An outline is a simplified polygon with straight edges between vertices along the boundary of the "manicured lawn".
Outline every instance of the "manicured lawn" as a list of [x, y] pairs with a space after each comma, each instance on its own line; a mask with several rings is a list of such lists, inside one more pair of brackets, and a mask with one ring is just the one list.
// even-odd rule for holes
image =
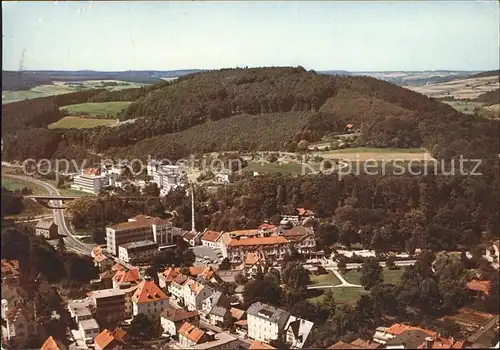
[[311, 283], [311, 284], [315, 286], [330, 285], [338, 285], [340, 284], [340, 280], [336, 277], [334, 273], [330, 271], [329, 270], [327, 274], [317, 275], [317, 276], [313, 274], [310, 275]]
[[[401, 278], [401, 277], [404, 272], [404, 267], [401, 268], [396, 270], [390, 270], [386, 268], [384, 268], [382, 272], [383, 274], [384, 279], [384, 283], [386, 283], [397, 284]], [[355, 270], [349, 270], [343, 277], [349, 282], [353, 284], [360, 284], [360, 272], [359, 272]]]
[[47, 194], [47, 191], [43, 188], [33, 183], [21, 180], [9, 178], [7, 177], [1, 177], [2, 187], [4, 187], [8, 190], [13, 191], [17, 190], [21, 190], [26, 187], [32, 190], [34, 195], [42, 195]]
[[[342, 304], [346, 303], [351, 304], [355, 304], [361, 295], [368, 294], [369, 292], [360, 287], [339, 287], [335, 288], [328, 289], [333, 291], [336, 304]], [[324, 294], [326, 290], [324, 289], [319, 289], [315, 290], [309, 290], [311, 297], [306, 300], [314, 303], [318, 303], [322, 301]]]
[[60, 129], [77, 128], [75, 129], [91, 128], [99, 126], [104, 126], [114, 124], [116, 123], [116, 120], [106, 119], [100, 119], [80, 117], [71, 116], [67, 116], [55, 123], [48, 125], [48, 128], [53, 129]]
[[132, 101], [115, 101], [113, 102], [104, 102], [86, 103], [70, 105], [61, 107], [61, 109], [67, 110], [70, 115], [81, 113], [86, 113], [90, 115], [107, 117], [106, 116], [114, 117], [127, 107]]
[[94, 196], [94, 194], [75, 190], [70, 188], [64, 189], [57, 188], [57, 181], [53, 180], [42, 179], [42, 181], [48, 182], [49, 183], [56, 187], [61, 196], [73, 196], [77, 197], [77, 196], [81, 197], [86, 196]]

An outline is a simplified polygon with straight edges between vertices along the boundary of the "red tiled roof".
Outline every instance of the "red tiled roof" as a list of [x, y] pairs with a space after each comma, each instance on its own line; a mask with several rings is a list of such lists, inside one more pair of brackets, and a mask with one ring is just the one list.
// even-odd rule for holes
[[85, 168], [87, 169], [83, 169], [83, 174], [88, 175], [100, 175], [101, 173], [101, 172], [100, 168]]
[[94, 256], [94, 260], [99, 263], [102, 262], [108, 258], [104, 255], [105, 254], [99, 253]]
[[123, 345], [123, 339], [126, 333], [123, 329], [118, 328], [112, 332], [105, 328], [101, 333], [97, 335], [94, 341], [95, 345], [97, 345], [101, 349], [109, 349], [114, 348], [118, 346]]
[[276, 349], [276, 348], [268, 344], [258, 340], [254, 340], [249, 348], [250, 349], [252, 350], [257, 349]]
[[268, 237], [260, 237], [241, 239], [231, 239], [227, 245], [232, 247], [239, 246], [253, 246], [266, 245], [285, 244], [290, 242], [284, 237], [280, 236], [272, 236]]
[[486, 295], [490, 294], [489, 293], [489, 291], [490, 281], [472, 280], [471, 281], [467, 283], [467, 288], [470, 290], [474, 291], [478, 291], [482, 292]]
[[43, 344], [41, 348], [41, 350], [62, 350], [58, 345], [54, 338], [51, 335]]
[[423, 328], [417, 327], [401, 324], [396, 323], [391, 326], [386, 332], [394, 335], [398, 335], [406, 331], [410, 331], [415, 330], [421, 331], [429, 335], [430, 336], [436, 336], [437, 332]]
[[185, 322], [181, 327], [179, 330], [179, 335], [181, 335], [196, 343], [198, 343], [200, 340], [205, 334], [205, 332], [201, 329], [187, 322]]
[[121, 264], [119, 263], [115, 263], [117, 264], [113, 265], [111, 269], [114, 271], [126, 270], [126, 268]]
[[[465, 341], [456, 341], [452, 338], [450, 338], [439, 336], [435, 336], [431, 346], [429, 347], [432, 349], [460, 349], [464, 348]], [[418, 349], [424, 349], [427, 347], [426, 346], [425, 342], [418, 346]]]
[[247, 267], [250, 266], [250, 267], [254, 265], [259, 262], [263, 262], [265, 261], [265, 257], [263, 256], [261, 252], [249, 252], [245, 255], [245, 259], [244, 262]]
[[162, 313], [161, 316], [165, 318], [174, 322], [185, 320], [199, 315], [199, 312], [195, 310], [193, 311], [188, 311], [182, 308], [178, 308], [170, 304], [169, 304]]
[[248, 230], [237, 230], [229, 232], [228, 231], [229, 236], [258, 236], [260, 235], [260, 231], [257, 229], [250, 229]]
[[168, 299], [168, 296], [153, 282], [155, 281], [151, 281], [143, 280], [139, 285], [132, 297], [132, 300], [136, 303], [142, 303], [155, 302], [163, 300]]
[[120, 284], [125, 283], [138, 283], [142, 280], [141, 279], [140, 273], [138, 269], [135, 269], [131, 270], [120, 270], [114, 275], [113, 279], [116, 283]]
[[[193, 266], [189, 267], [190, 275], [198, 277], [202, 277], [206, 280], [211, 279], [216, 272], [209, 266], [204, 265], [202, 266]], [[180, 267], [168, 267], [162, 274], [165, 282], [170, 282], [175, 281], [180, 274]], [[184, 281], [176, 283], [182, 284]]]
[[315, 215], [314, 211], [308, 209], [302, 208], [296, 208], [299, 213], [299, 216], [303, 216], [305, 215], [309, 216], [313, 216]]
[[221, 237], [222, 233], [222, 232], [213, 231], [207, 230], [200, 239], [211, 242], [215, 242]]
[[257, 228], [260, 230], [268, 230], [275, 229], [276, 227], [276, 226], [271, 224], [265, 223], [261, 225]]
[[233, 319], [239, 320], [243, 317], [246, 311], [236, 308], [232, 307], [231, 306], [230, 311], [231, 315]]

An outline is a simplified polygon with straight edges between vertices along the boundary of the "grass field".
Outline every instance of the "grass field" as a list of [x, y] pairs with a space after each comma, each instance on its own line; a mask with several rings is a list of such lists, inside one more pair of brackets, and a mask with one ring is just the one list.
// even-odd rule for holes
[[[338, 304], [344, 304], [346, 303], [351, 304], [355, 304], [361, 295], [368, 294], [369, 292], [360, 287], [340, 287], [328, 289], [334, 292], [335, 302]], [[320, 303], [323, 299], [326, 289], [318, 289], [314, 290], [309, 290], [310, 297], [307, 300], [314, 303]]]
[[448, 97], [446, 96], [454, 97], [458, 99], [472, 99], [478, 97], [480, 94], [497, 89], [499, 87], [498, 76], [491, 76], [489, 77], [473, 78], [457, 80], [444, 83], [429, 84], [418, 86], [405, 86], [409, 89], [431, 97], [437, 98]]
[[[2, 104], [35, 98], [56, 95], [91, 89], [101, 88], [105, 88], [112, 91], [117, 90], [141, 87], [147, 84], [142, 84], [129, 82], [113, 81], [118, 83], [121, 85], [111, 86], [103, 86], [102, 82], [111, 82], [108, 80], [97, 80], [95, 81], [73, 81], [74, 85], [69, 85], [68, 82], [58, 81], [53, 82], [53, 85], [39, 85], [29, 90], [17, 91], [12, 91], [8, 90], [2, 91]], [[81, 86], [75, 85], [81, 83]]]
[[68, 116], [61, 119], [55, 123], [48, 125], [48, 129], [62, 129], [75, 128], [80, 129], [87, 128], [91, 128], [99, 126], [104, 126], [111, 125], [117, 123], [118, 120], [89, 118], [83, 117]]
[[[250, 162], [246, 169], [258, 172], [269, 173], [280, 173], [296, 175], [303, 174], [303, 169], [301, 164], [295, 163], [284, 163], [280, 164], [274, 163], [266, 163], [262, 164], [254, 162]], [[309, 168], [309, 166], [304, 166], [304, 173], [308, 174], [312, 172]], [[314, 164], [310, 164], [313, 169], [318, 169], [318, 166]]]
[[2, 183], [2, 187], [4, 187], [8, 190], [13, 191], [17, 190], [21, 190], [26, 187], [32, 190], [34, 195], [42, 195], [47, 194], [47, 191], [43, 188], [33, 183], [21, 180], [9, 178], [7, 177], [2, 177], [1, 180]]
[[87, 103], [77, 104], [60, 107], [67, 111], [71, 115], [82, 113], [85, 113], [94, 116], [100, 116], [105, 117], [107, 116], [114, 117], [127, 107], [131, 102], [129, 101], [117, 101], [113, 102], [107, 102]]
[[[396, 269], [398, 270], [390, 270], [384, 267], [383, 272], [384, 283], [397, 284], [401, 278], [401, 277], [404, 272], [404, 268]], [[360, 272], [359, 272], [355, 270], [350, 270], [344, 275], [343, 276], [347, 281], [353, 284], [360, 284]]]
[[[94, 196], [93, 194], [85, 192], [77, 191], [70, 188], [66, 189], [61, 189], [59, 188], [57, 189], [61, 196], [76, 196], [74, 197], [80, 196], [78, 197], [85, 196]], [[48, 182], [49, 183], [56, 187], [57, 187], [57, 181], [53, 180], [42, 179], [42, 181]]]
[[430, 160], [434, 159], [427, 150], [420, 148], [397, 149], [395, 148], [376, 148], [358, 147], [356, 148], [349, 148], [323, 152], [313, 152], [312, 154], [328, 159], [342, 159], [350, 161], [361, 161], [372, 160], [376, 161], [385, 160]]
[[310, 275], [311, 283], [316, 286], [331, 285], [337, 285], [341, 284], [340, 280], [336, 277], [334, 273], [330, 271], [329, 270], [327, 274], [317, 275], [317, 276], [312, 274]]

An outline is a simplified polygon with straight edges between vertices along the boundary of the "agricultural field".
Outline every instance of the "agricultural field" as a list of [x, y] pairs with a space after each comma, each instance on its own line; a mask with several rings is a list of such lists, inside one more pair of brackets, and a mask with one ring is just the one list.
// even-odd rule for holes
[[99, 126], [107, 126], [112, 125], [118, 122], [118, 120], [107, 119], [103, 119], [80, 117], [72, 116], [68, 116], [61, 119], [55, 123], [48, 125], [48, 128], [53, 129], [62, 129], [77, 128], [75, 129], [91, 128]]
[[499, 83], [498, 76], [491, 76], [487, 77], [463, 79], [444, 83], [429, 84], [417, 86], [405, 86], [405, 88], [409, 89], [434, 98], [453, 97], [457, 99], [473, 99], [486, 92], [498, 89], [500, 85]]
[[113, 91], [117, 90], [141, 87], [146, 85], [142, 84], [129, 82], [101, 80], [94, 81], [74, 81], [70, 82], [58, 81], [54, 81], [52, 85], [39, 85], [29, 90], [13, 91], [8, 90], [2, 91], [2, 104], [24, 100], [55, 95], [63, 94], [85, 90], [103, 88]]
[[376, 148], [359, 147], [355, 148], [349, 148], [330, 151], [318, 152], [314, 152], [311, 154], [328, 159], [343, 159], [349, 161], [365, 161], [369, 159], [377, 161], [386, 160], [413, 160], [417, 161], [430, 160], [434, 159], [427, 150], [420, 148], [399, 149], [387, 148]]
[[86, 114], [93, 116], [100, 117], [114, 117], [129, 106], [130, 101], [115, 101], [113, 102], [102, 102], [86, 103], [70, 105], [61, 107], [61, 110], [66, 110], [69, 115], [73, 115]]

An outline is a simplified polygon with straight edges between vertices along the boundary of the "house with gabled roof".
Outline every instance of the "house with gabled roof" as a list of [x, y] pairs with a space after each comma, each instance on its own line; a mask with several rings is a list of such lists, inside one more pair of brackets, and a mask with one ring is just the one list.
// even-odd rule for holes
[[243, 238], [240, 236], [231, 237], [227, 232], [223, 236], [223, 243], [221, 251], [222, 251], [224, 258], [228, 258], [231, 263], [236, 264], [242, 263], [246, 254], [250, 252], [262, 252], [269, 260], [276, 261], [281, 261], [290, 249], [290, 243], [284, 236], [276, 236]]
[[35, 233], [37, 236], [41, 236], [49, 240], [57, 238], [59, 233], [58, 232], [58, 228], [57, 224], [55, 224], [54, 220], [49, 218], [50, 219], [43, 219], [38, 222], [35, 228]]
[[201, 244], [208, 247], [216, 248], [220, 249], [221, 244], [221, 240], [223, 232], [223, 231], [219, 232], [206, 229], [203, 233], [201, 237]]
[[192, 279], [188, 279], [183, 286], [183, 299], [185, 307], [189, 310], [202, 310], [202, 302], [209, 296], [213, 294], [213, 289], [206, 285], [198, 281]]
[[168, 297], [163, 290], [162, 290], [151, 280], [144, 280], [139, 284], [132, 297], [133, 309], [133, 315], [143, 314], [151, 320], [158, 321], [162, 312], [168, 303]]
[[112, 282], [113, 280], [113, 288], [120, 288], [133, 286], [139, 284], [142, 280], [139, 269], [132, 269], [130, 270], [118, 270], [113, 277]]
[[259, 302], [255, 302], [247, 309], [248, 332], [248, 336], [253, 339], [261, 340], [267, 342], [278, 339], [285, 327], [290, 316], [288, 312], [282, 309], [266, 304]]
[[49, 336], [43, 344], [41, 348], [41, 350], [66, 350], [67, 348], [63, 343], [57, 340], [51, 336]]
[[39, 329], [35, 314], [34, 306], [31, 304], [19, 304], [18, 306], [8, 309], [4, 319], [5, 323], [2, 327], [2, 336], [8, 341], [12, 341], [20, 348], [22, 348], [27, 340], [32, 336], [38, 335]]
[[[162, 272], [158, 274], [159, 282], [159, 286], [162, 288], [167, 288], [181, 273], [181, 267], [168, 267]], [[192, 266], [188, 268], [190, 276], [203, 279], [206, 281], [210, 281], [214, 278], [216, 274], [213, 268], [209, 266], [205, 265], [198, 266]]]
[[100, 350], [121, 349], [126, 347], [125, 337], [128, 333], [121, 328], [117, 328], [112, 331], [105, 329], [95, 337], [94, 344], [96, 350]]
[[226, 295], [219, 291], [215, 291], [213, 294], [206, 298], [202, 303], [202, 314], [204, 319], [208, 321], [209, 324], [223, 328], [227, 327], [231, 324], [232, 320], [230, 309], [230, 304], [229, 300]]
[[166, 307], [160, 316], [160, 323], [164, 332], [165, 333], [170, 335], [173, 337], [177, 337], [178, 332], [182, 325], [187, 322], [193, 325], [198, 325], [199, 323], [200, 316], [199, 312], [195, 310], [191, 311], [188, 311], [183, 308], [177, 307], [169, 303], [168, 303]]
[[285, 342], [290, 345], [291, 348], [302, 349], [315, 323], [304, 319], [297, 318], [294, 316], [290, 316], [284, 329], [285, 335]]
[[200, 328], [187, 322], [185, 322], [181, 327], [178, 332], [179, 336], [179, 341], [180, 345], [184, 348], [189, 348], [192, 346], [206, 342], [210, 339], [210, 335], [206, 332]]

